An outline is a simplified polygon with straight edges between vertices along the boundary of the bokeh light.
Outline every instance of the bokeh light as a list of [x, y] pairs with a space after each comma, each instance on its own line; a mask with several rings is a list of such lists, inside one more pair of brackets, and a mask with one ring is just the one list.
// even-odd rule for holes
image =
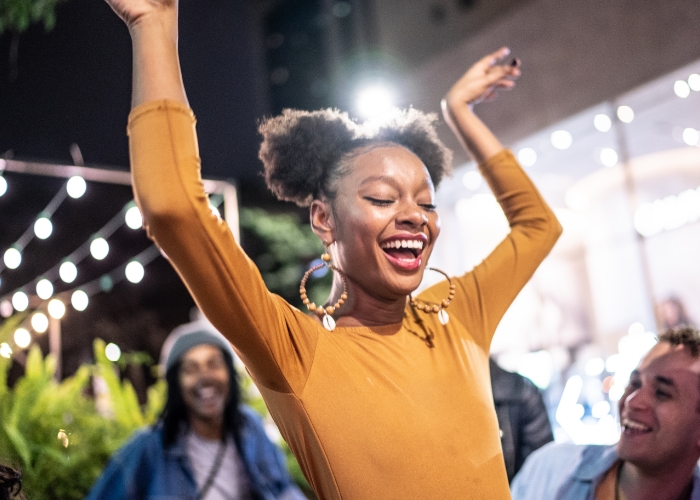
[[45, 314], [41, 312], [37, 312], [31, 316], [31, 325], [34, 330], [38, 333], [45, 333], [49, 326], [49, 320]]
[[93, 239], [90, 245], [90, 252], [93, 258], [97, 260], [103, 260], [108, 255], [109, 251], [109, 244], [103, 237], [98, 237]]
[[105, 355], [109, 361], [114, 362], [118, 361], [121, 356], [121, 350], [117, 344], [110, 343], [105, 346]]
[[36, 287], [36, 293], [41, 299], [46, 300], [50, 298], [53, 294], [54, 288], [52, 283], [47, 279], [42, 279], [37, 282]]
[[87, 186], [85, 181], [82, 177], [78, 176], [73, 176], [67, 181], [66, 187], [68, 194], [71, 198], [77, 199], [83, 196], [86, 191]]
[[78, 311], [84, 311], [88, 307], [89, 303], [89, 298], [86, 292], [82, 290], [75, 290], [71, 296], [71, 303], [74, 309]]
[[53, 318], [58, 319], [62, 319], [66, 312], [65, 304], [61, 300], [57, 299], [53, 299], [49, 301], [47, 308], [49, 315]]
[[14, 333], [14, 341], [17, 346], [23, 349], [29, 346], [31, 342], [31, 335], [28, 330], [22, 328], [18, 328]]
[[34, 228], [34, 232], [37, 238], [44, 240], [48, 238], [52, 234], [53, 228], [52, 222], [49, 218], [45, 217], [40, 217], [35, 221]]
[[22, 259], [21, 252], [17, 248], [11, 247], [5, 251], [3, 259], [5, 264], [7, 268], [12, 269], [17, 269], [21, 263]]
[[23, 312], [28, 308], [29, 304], [29, 299], [26, 293], [22, 292], [23, 291], [18, 291], [13, 294], [12, 299], [12, 304], [15, 310], [19, 312]]
[[603, 148], [600, 153], [600, 160], [603, 165], [607, 167], [612, 167], [616, 165], [618, 161], [618, 154], [614, 149], [610, 148]]
[[128, 227], [135, 230], [141, 228], [143, 224], [142, 214], [137, 206], [132, 206], [126, 211], [125, 216], [125, 222]]
[[527, 147], [519, 150], [517, 154], [518, 160], [522, 166], [527, 167], [531, 167], [536, 163], [537, 159], [537, 154], [535, 150], [531, 148]]
[[572, 135], [568, 131], [564, 130], [557, 130], [551, 134], [551, 142], [554, 147], [560, 150], [566, 150], [572, 145], [573, 141]]
[[625, 105], [617, 107], [617, 113], [618, 119], [624, 123], [631, 123], [635, 117], [634, 112], [631, 107]]
[[145, 272], [143, 265], [137, 261], [132, 261], [127, 264], [125, 271], [125, 275], [128, 281], [135, 284], [140, 282], [143, 279]]
[[597, 114], [594, 118], [594, 126], [598, 131], [602, 132], [606, 132], [610, 130], [612, 126], [612, 121], [608, 115], [604, 114]]
[[78, 272], [77, 268], [73, 262], [69, 261], [65, 261], [60, 265], [59, 270], [59, 275], [62, 281], [66, 283], [72, 283], [77, 277]]

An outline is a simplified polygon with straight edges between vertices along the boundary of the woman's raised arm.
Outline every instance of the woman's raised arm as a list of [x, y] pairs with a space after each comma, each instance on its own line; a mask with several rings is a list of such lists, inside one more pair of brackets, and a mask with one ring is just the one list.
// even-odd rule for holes
[[188, 104], [182, 79], [177, 48], [178, 38], [178, 0], [105, 0], [127, 25], [132, 39], [133, 59], [133, 81], [132, 108], [149, 101], [166, 99]]

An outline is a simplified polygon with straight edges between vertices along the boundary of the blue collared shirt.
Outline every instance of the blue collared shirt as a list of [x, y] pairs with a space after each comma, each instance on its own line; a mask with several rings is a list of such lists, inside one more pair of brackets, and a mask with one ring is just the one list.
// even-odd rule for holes
[[[166, 450], [163, 446], [162, 426], [158, 425], [139, 432], [116, 453], [88, 495], [87, 500], [191, 500], [197, 496], [197, 487], [187, 453], [184, 439], [179, 439]], [[241, 457], [248, 475], [250, 487], [260, 500], [299, 500], [305, 497], [293, 482], [287, 471], [285, 458], [279, 448], [271, 442], [265, 433], [260, 417], [247, 407], [242, 406], [243, 423], [241, 431]]]
[[[596, 488], [607, 472], [619, 459], [615, 446], [559, 444], [550, 443], [528, 457], [519, 473], [515, 477], [511, 485], [512, 500], [594, 500]], [[700, 469], [697, 465], [694, 470], [693, 487], [690, 500], [700, 500]]]

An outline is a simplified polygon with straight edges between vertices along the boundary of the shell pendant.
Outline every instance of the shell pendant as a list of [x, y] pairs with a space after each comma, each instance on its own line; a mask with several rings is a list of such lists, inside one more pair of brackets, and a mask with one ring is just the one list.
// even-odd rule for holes
[[322, 321], [324, 328], [328, 330], [328, 331], [332, 331], [335, 329], [336, 325], [335, 321], [330, 315], [326, 314], [325, 314]]
[[441, 308], [438, 313], [438, 318], [440, 322], [442, 325], [446, 325], [449, 321], [449, 316], [447, 312], [443, 309]]

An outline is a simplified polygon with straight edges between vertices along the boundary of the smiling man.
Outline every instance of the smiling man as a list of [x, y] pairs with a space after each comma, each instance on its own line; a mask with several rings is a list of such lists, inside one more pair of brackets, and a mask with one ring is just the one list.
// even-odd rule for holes
[[168, 398], [157, 425], [139, 433], [116, 454], [90, 493], [88, 500], [147, 499], [196, 500], [300, 500], [305, 498], [288, 475], [283, 454], [266, 436], [261, 420], [251, 409], [239, 404], [239, 391], [231, 347], [218, 332], [201, 328], [202, 323], [191, 323], [176, 330], [172, 336], [176, 337], [165, 362]]
[[697, 463], [700, 458], [700, 331], [690, 328], [681, 328], [661, 334], [657, 345], [643, 358], [631, 376], [629, 384], [619, 404], [622, 433], [616, 446], [549, 445], [530, 456], [512, 484], [513, 500], [538, 499], [579, 500], [700, 500], [700, 471]]

